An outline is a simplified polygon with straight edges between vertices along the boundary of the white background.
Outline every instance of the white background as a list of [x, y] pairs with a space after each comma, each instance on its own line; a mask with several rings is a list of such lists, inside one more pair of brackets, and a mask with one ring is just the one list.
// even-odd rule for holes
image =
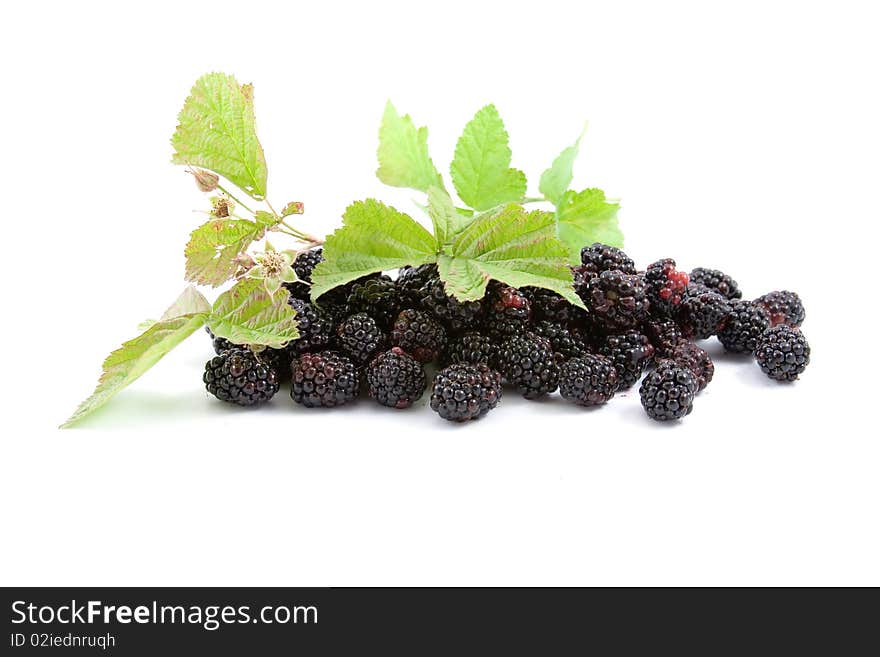
[[[4, 250], [0, 583], [25, 585], [706, 584], [880, 584], [876, 360], [877, 284], [875, 257], [880, 151], [877, 20], [868, 2], [612, 3], [223, 3], [18, 3], [6, 8], [0, 41]], [[659, 256], [731, 272], [750, 297], [782, 287], [801, 292], [814, 359], [800, 383], [773, 385], [748, 359], [727, 358], [713, 341], [717, 377], [680, 426], [660, 426], [643, 415], [635, 390], [590, 413], [554, 398], [531, 404], [509, 394], [490, 416], [470, 426], [451, 426], [423, 407], [399, 413], [365, 401], [335, 412], [303, 409], [280, 393], [268, 408], [254, 412], [227, 407], [205, 394], [199, 379], [211, 346], [200, 332], [75, 431], [55, 428], [93, 388], [101, 360], [145, 318], [158, 316], [183, 288], [183, 246], [204, 202], [187, 175], [169, 162], [177, 113], [195, 78], [214, 69], [255, 84], [259, 132], [268, 158], [270, 199], [305, 201], [303, 226], [315, 233], [332, 231], [349, 201], [374, 195], [414, 213], [413, 193], [385, 188], [374, 177], [378, 122], [386, 98], [429, 127], [432, 158], [445, 171], [461, 128], [481, 105], [494, 101], [507, 123], [516, 166], [527, 171], [534, 192], [540, 173], [590, 120], [574, 182], [620, 197], [628, 252], [643, 266]]]

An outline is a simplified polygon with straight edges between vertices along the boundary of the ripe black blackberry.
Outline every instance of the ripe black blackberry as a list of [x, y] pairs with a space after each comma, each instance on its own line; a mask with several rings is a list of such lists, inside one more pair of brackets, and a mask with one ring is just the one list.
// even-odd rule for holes
[[637, 272], [634, 261], [618, 248], [598, 243], [583, 247], [580, 254], [582, 265], [597, 275], [604, 271], [617, 270], [627, 274], [636, 274]]
[[346, 318], [337, 326], [337, 339], [340, 350], [347, 355], [359, 366], [366, 364], [387, 342], [387, 336], [380, 328], [375, 320], [365, 313], [357, 313]]
[[400, 312], [392, 328], [390, 337], [391, 345], [399, 347], [421, 362], [425, 363], [438, 360], [445, 350], [447, 343], [447, 336], [444, 327], [428, 313], [420, 310], [412, 309], [407, 309]]
[[293, 264], [293, 268], [300, 281], [292, 283], [285, 283], [284, 285], [289, 291], [291, 296], [302, 300], [309, 301], [311, 288], [309, 284], [311, 283], [311, 275], [314, 269], [319, 263], [323, 261], [322, 248], [319, 248], [303, 251], [297, 254]]
[[607, 335], [598, 348], [598, 352], [609, 359], [615, 367], [618, 377], [618, 390], [623, 390], [629, 388], [636, 383], [652, 360], [654, 355], [654, 348], [647, 336], [636, 330], [631, 330], [625, 332]]
[[446, 294], [442, 280], [438, 277], [434, 277], [424, 284], [420, 291], [421, 303], [423, 309], [431, 313], [447, 330], [452, 336], [477, 328], [482, 314], [482, 301], [459, 301], [455, 297]]
[[560, 295], [544, 288], [528, 286], [520, 289], [521, 294], [527, 299], [531, 307], [533, 321], [547, 321], [562, 325], [567, 324], [574, 318], [576, 308], [567, 301]]
[[450, 421], [461, 422], [480, 418], [496, 407], [502, 396], [501, 375], [484, 364], [472, 364], [460, 363], [451, 365], [439, 371], [434, 378], [429, 406], [443, 418]]
[[689, 275], [689, 280], [691, 284], [698, 284], [709, 288], [720, 294], [729, 300], [742, 298], [742, 293], [736, 281], [728, 275], [718, 270], [699, 267], [692, 270]]
[[515, 335], [523, 333], [531, 320], [531, 306], [527, 298], [517, 289], [495, 281], [489, 283], [484, 300], [484, 307], [482, 327], [482, 332], [498, 342], [502, 342], [506, 339]]
[[606, 331], [617, 331], [636, 328], [647, 318], [649, 307], [646, 285], [642, 276], [626, 274], [618, 270], [602, 271], [586, 283], [585, 292], [580, 295], [589, 312], [590, 320], [598, 327]]
[[786, 382], [794, 381], [803, 373], [810, 361], [810, 347], [806, 339], [798, 329], [782, 324], [768, 329], [763, 333], [755, 351], [755, 355], [759, 366], [766, 375], [775, 380]]
[[445, 363], [450, 364], [465, 363], [474, 365], [483, 364], [495, 367], [498, 350], [498, 345], [489, 337], [477, 332], [468, 332], [456, 339], [450, 344], [446, 354]]
[[244, 406], [250, 406], [266, 402], [272, 398], [279, 388], [278, 375], [276, 371], [264, 362], [260, 361], [250, 349], [232, 348], [213, 358], [206, 363], [203, 380], [208, 391], [220, 400]]
[[646, 376], [641, 385], [639, 391], [642, 405], [650, 418], [659, 421], [667, 421], [681, 419], [692, 411], [693, 401], [698, 389], [697, 380], [688, 368], [669, 360], [662, 360], [655, 369]]
[[325, 351], [314, 353], [305, 353], [292, 361], [291, 397], [295, 402], [307, 407], [333, 407], [342, 405], [353, 400], [357, 397], [360, 383], [357, 368], [349, 358], [334, 351]]
[[655, 350], [655, 357], [664, 358], [671, 356], [672, 352], [679, 343], [685, 339], [684, 335], [681, 329], [674, 320], [650, 320], [645, 323], [642, 328], [643, 333], [648, 337]]
[[793, 328], [800, 327], [805, 318], [805, 311], [802, 301], [796, 293], [789, 291], [775, 291], [764, 295], [755, 300], [755, 303], [765, 308], [770, 316], [771, 326], [786, 325]]
[[648, 295], [651, 305], [651, 313], [656, 318], [671, 318], [675, 309], [685, 298], [689, 277], [687, 273], [677, 269], [675, 259], [665, 258], [650, 264], [645, 273], [645, 281], [648, 287]]
[[590, 352], [589, 346], [581, 337], [564, 326], [547, 321], [541, 321], [534, 324], [531, 328], [532, 332], [549, 340], [554, 352], [557, 356], [557, 360], [561, 362], [577, 356], [582, 356]]
[[206, 325], [205, 329], [212, 341], [212, 346], [215, 353], [219, 355], [233, 348], [239, 347], [244, 349], [244, 345], [236, 345], [225, 338], [215, 336], [211, 330]]
[[438, 277], [438, 270], [436, 264], [431, 263], [414, 267], [410, 266], [406, 266], [400, 269], [396, 280], [398, 288], [401, 294], [403, 308], [419, 308], [421, 305], [421, 288], [432, 279]]
[[394, 347], [390, 350], [379, 354], [369, 365], [366, 370], [366, 375], [370, 396], [382, 405], [400, 409], [409, 407], [422, 396], [426, 387], [426, 377], [422, 364], [398, 347]]
[[687, 341], [681, 341], [671, 353], [671, 360], [675, 361], [676, 363], [689, 369], [694, 376], [698, 384], [698, 392], [704, 390], [713, 377], [715, 369], [711, 358], [708, 353], [694, 343]]
[[718, 339], [728, 351], [740, 353], [752, 353], [755, 349], [761, 336], [766, 329], [770, 327], [771, 320], [769, 315], [763, 307], [750, 301], [735, 300], [731, 302], [731, 312], [723, 328], [718, 334]]
[[618, 386], [618, 374], [613, 364], [607, 357], [591, 354], [587, 354], [567, 361], [561, 366], [559, 385], [561, 396], [566, 399], [583, 406], [591, 406], [604, 404], [614, 396]]
[[687, 338], [694, 340], [701, 340], [710, 338], [723, 328], [731, 311], [730, 303], [724, 296], [706, 287], [694, 285], [689, 285], [687, 295], [675, 309], [676, 320]]
[[527, 399], [534, 399], [557, 390], [560, 370], [549, 341], [532, 333], [511, 337], [499, 346], [498, 366], [506, 381], [517, 388], [518, 392]]
[[384, 275], [377, 278], [370, 278], [352, 286], [346, 301], [346, 316], [364, 312], [374, 318], [383, 330], [389, 330], [399, 311], [401, 303], [401, 296], [394, 281]]
[[321, 308], [300, 299], [289, 297], [288, 302], [295, 311], [298, 330], [300, 337], [288, 345], [288, 350], [293, 354], [298, 354], [326, 350], [333, 345], [335, 337], [335, 321], [333, 317]]

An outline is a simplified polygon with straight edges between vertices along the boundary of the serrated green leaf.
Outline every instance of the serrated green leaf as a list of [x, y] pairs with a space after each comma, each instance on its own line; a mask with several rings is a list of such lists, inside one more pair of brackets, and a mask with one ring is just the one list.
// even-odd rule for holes
[[502, 204], [522, 200], [526, 191], [526, 176], [522, 171], [510, 168], [511, 152], [508, 146], [508, 135], [496, 108], [491, 104], [482, 108], [466, 126], [456, 145], [454, 158], [450, 169], [453, 182], [460, 198], [472, 208], [479, 211], [486, 210]]
[[580, 252], [582, 247], [597, 242], [623, 248], [624, 236], [619, 227], [617, 216], [620, 203], [607, 201], [604, 192], [599, 189], [591, 188], [580, 192], [568, 191], [563, 195], [557, 207], [557, 233], [560, 240], [568, 247], [570, 264], [580, 264]]
[[417, 128], [409, 115], [400, 116], [389, 100], [384, 110], [379, 132], [379, 145], [377, 153], [380, 167], [376, 170], [377, 176], [382, 182], [391, 186], [412, 188], [421, 191], [427, 191], [430, 186], [443, 187], [442, 179], [429, 155], [427, 145], [428, 130], [425, 126]]
[[192, 287], [188, 287], [169, 309], [163, 314], [162, 319], [149, 325], [140, 336], [126, 342], [105, 359], [97, 387], [91, 396], [82, 403], [61, 427], [68, 427], [92, 413], [108, 402], [110, 398], [137, 379], [182, 341], [200, 327], [204, 325], [210, 305], [204, 297]]
[[475, 300], [481, 298], [490, 279], [496, 279], [515, 287], [536, 286], [555, 291], [577, 306], [583, 307], [582, 302], [573, 290], [571, 271], [567, 265], [567, 249], [555, 236], [555, 219], [553, 214], [539, 210], [527, 212], [520, 206], [511, 204], [495, 212], [487, 213], [477, 218], [465, 228], [455, 241], [448, 256], [439, 260], [441, 277], [446, 284], [447, 291], [461, 300]]
[[432, 187], [428, 189], [428, 205], [426, 210], [433, 223], [435, 236], [439, 245], [445, 245], [453, 239], [470, 223], [471, 219], [457, 210], [448, 193], [438, 187]]
[[240, 281], [218, 297], [207, 320], [208, 326], [215, 336], [225, 338], [235, 344], [263, 345], [269, 347], [279, 348], [299, 337], [295, 310], [287, 303], [289, 292], [283, 287], [272, 293], [268, 292], [260, 280], [247, 278]]
[[281, 217], [287, 217], [292, 215], [303, 214], [304, 212], [304, 203], [297, 201], [292, 201], [284, 206], [281, 212]]
[[579, 152], [579, 146], [583, 133], [574, 144], [564, 149], [555, 159], [550, 167], [542, 173], [539, 185], [539, 190], [544, 197], [556, 205], [571, 184], [573, 177], [573, 166]]
[[278, 221], [275, 216], [275, 215], [267, 211], [260, 210], [255, 213], [255, 219], [257, 223], [263, 226], [267, 227], [276, 225]]
[[312, 299], [316, 299], [331, 289], [369, 274], [408, 265], [414, 266], [436, 261], [438, 243], [433, 235], [409, 216], [372, 198], [354, 203], [347, 208], [343, 217], [343, 225], [325, 240], [323, 251], [324, 260], [312, 272]]
[[223, 218], [210, 220], [193, 231], [185, 248], [186, 264], [185, 280], [217, 287], [225, 282], [235, 273], [237, 266], [236, 258], [247, 250], [252, 242], [262, 238], [266, 227], [248, 220]]
[[267, 171], [264, 154], [256, 133], [252, 85], [240, 85], [233, 76], [217, 73], [203, 75], [195, 84], [178, 117], [178, 126], [171, 140], [174, 148], [173, 163], [203, 167], [225, 177], [255, 199], [262, 200], [266, 193]]

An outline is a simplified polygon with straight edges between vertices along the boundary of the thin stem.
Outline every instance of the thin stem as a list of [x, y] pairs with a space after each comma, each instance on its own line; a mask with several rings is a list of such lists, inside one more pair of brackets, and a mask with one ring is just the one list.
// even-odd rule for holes
[[305, 240], [317, 244], [323, 244], [323, 240], [320, 240], [316, 237], [308, 233], [303, 232], [294, 227], [283, 220], [279, 223]]
[[276, 219], [280, 218], [280, 216], [275, 210], [268, 199], [264, 199], [264, 201], [269, 209], [276, 218]]
[[218, 184], [217, 187], [218, 189], [242, 207], [253, 215], [255, 212], [244, 203], [232, 194], [222, 186]]
[[523, 204], [529, 203], [544, 202], [548, 200], [542, 197], [526, 197], [520, 202]]

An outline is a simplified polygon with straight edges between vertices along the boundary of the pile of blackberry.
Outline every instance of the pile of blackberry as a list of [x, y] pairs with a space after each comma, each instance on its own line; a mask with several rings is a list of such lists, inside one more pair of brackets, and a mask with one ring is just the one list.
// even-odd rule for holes
[[268, 402], [289, 379], [292, 400], [306, 407], [336, 407], [367, 396], [382, 406], [404, 410], [422, 400], [443, 419], [458, 423], [481, 418], [500, 404], [503, 388], [531, 400], [558, 392], [562, 399], [581, 406], [600, 406], [639, 383], [639, 397], [648, 417], [660, 421], [678, 420], [691, 413], [695, 397], [710, 384], [716, 367], [700, 342], [715, 337], [728, 352], [750, 354], [768, 378], [788, 382], [796, 380], [809, 363], [810, 348], [800, 329], [806, 315], [800, 297], [792, 291], [774, 291], [748, 301], [731, 275], [702, 266], [687, 272], [669, 257], [655, 261], [642, 271], [621, 249], [597, 243], [583, 248], [580, 265], [572, 268], [572, 286], [587, 310], [572, 305], [556, 292], [534, 287], [515, 288], [501, 281], [489, 281], [482, 301], [461, 301], [447, 294], [435, 264], [403, 268], [395, 273], [370, 275], [334, 289], [312, 302], [308, 284], [312, 270], [322, 259], [320, 249], [300, 254], [293, 265], [302, 281], [288, 286], [290, 305], [298, 315], [300, 338], [279, 349], [252, 348], [210, 335], [216, 355], [206, 365], [204, 379], [208, 391], [223, 401], [249, 406]]

